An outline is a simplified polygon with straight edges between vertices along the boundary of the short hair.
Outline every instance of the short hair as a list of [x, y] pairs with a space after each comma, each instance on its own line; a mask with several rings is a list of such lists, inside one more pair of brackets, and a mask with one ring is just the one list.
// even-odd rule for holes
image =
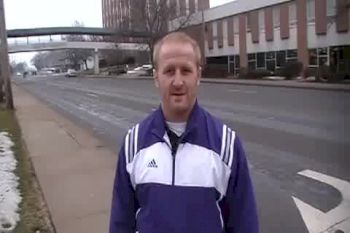
[[200, 48], [197, 42], [184, 32], [172, 32], [166, 35], [155, 43], [153, 53], [153, 62], [156, 69], [158, 62], [158, 58], [160, 50], [164, 43], [169, 41], [174, 42], [179, 42], [186, 43], [190, 44], [193, 48], [193, 50], [197, 59], [197, 67], [201, 66], [202, 58], [202, 56]]

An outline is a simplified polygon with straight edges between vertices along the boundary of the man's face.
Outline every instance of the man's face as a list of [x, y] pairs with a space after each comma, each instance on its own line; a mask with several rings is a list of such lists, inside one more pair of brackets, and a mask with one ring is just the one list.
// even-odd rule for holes
[[179, 115], [188, 113], [191, 110], [196, 99], [200, 76], [201, 76], [193, 46], [189, 43], [171, 42], [164, 42], [158, 54], [157, 67], [154, 76], [156, 85], [159, 89], [162, 101], [162, 106], [167, 113], [179, 116]]

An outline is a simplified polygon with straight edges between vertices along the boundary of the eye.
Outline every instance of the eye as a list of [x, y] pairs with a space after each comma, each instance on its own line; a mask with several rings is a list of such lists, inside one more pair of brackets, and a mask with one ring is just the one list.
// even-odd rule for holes
[[186, 67], [182, 69], [182, 73], [186, 75], [191, 74], [192, 73], [192, 69], [188, 68], [186, 68]]
[[170, 67], [163, 70], [165, 71], [163, 73], [167, 75], [172, 75], [174, 73], [174, 69]]

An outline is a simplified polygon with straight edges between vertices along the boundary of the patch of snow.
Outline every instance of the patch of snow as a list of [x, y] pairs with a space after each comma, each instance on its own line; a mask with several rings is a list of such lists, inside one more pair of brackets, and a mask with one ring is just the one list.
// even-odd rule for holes
[[265, 80], [284, 80], [287, 78], [280, 76], [267, 76], [262, 78]]
[[305, 81], [315, 81], [316, 79], [316, 77], [315, 76], [311, 76], [306, 78], [305, 77]]
[[18, 213], [19, 208], [18, 207], [21, 201], [21, 197], [18, 188], [18, 181], [19, 179], [14, 173], [17, 163], [13, 152], [11, 148], [14, 144], [10, 138], [7, 132], [0, 132], [0, 233], [5, 233], [12, 232], [16, 226], [17, 222], [21, 219]]

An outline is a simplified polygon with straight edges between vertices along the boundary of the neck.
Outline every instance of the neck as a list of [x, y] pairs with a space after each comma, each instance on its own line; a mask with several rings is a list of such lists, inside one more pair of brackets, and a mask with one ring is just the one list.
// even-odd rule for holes
[[167, 111], [163, 108], [162, 108], [166, 121], [178, 123], [181, 122], [187, 122], [190, 114], [190, 112], [188, 111], [175, 112]]
[[189, 118], [194, 105], [194, 103], [190, 109], [182, 111], [172, 111], [170, 110], [165, 108], [163, 104], [161, 104], [161, 106], [164, 116], [165, 120], [167, 121], [176, 123], [187, 122]]

